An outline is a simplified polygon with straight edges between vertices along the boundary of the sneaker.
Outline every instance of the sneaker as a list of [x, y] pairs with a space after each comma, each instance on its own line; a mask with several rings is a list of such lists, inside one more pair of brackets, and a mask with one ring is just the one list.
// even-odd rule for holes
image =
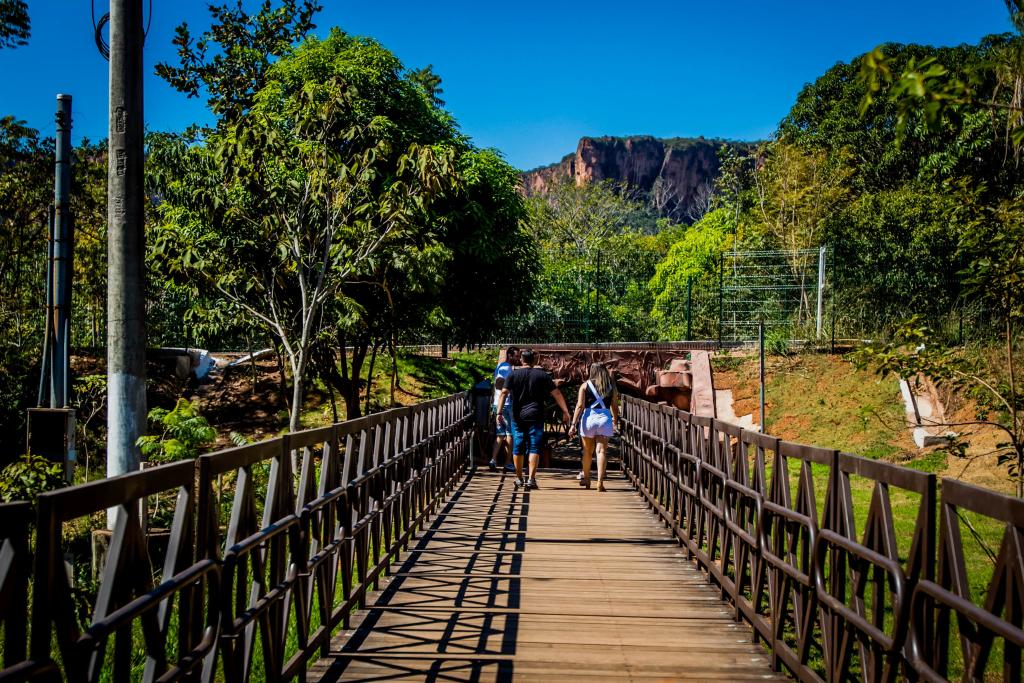
[[497, 466], [495, 460], [491, 459], [488, 464], [489, 470], [493, 472], [497, 471]]
[[534, 489], [540, 489], [535, 479], [532, 478], [527, 481], [525, 486], [527, 490]]
[[515, 465], [512, 463], [506, 463], [504, 467], [505, 471], [510, 472], [515, 472], [516, 470]]
[[524, 480], [520, 478], [516, 478], [513, 483], [514, 484], [514, 488], [515, 490], [519, 490], [520, 488], [524, 488], [526, 484], [525, 484]]

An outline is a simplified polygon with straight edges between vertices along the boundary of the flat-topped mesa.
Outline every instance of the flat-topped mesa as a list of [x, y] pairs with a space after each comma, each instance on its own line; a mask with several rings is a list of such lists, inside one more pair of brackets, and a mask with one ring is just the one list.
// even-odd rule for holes
[[718, 151], [722, 145], [731, 145], [748, 150], [752, 144], [697, 137], [661, 139], [649, 136], [613, 137], [581, 137], [574, 154], [567, 155], [558, 163], [525, 172], [523, 176], [523, 192], [528, 196], [546, 194], [553, 185], [568, 179], [580, 184], [607, 180], [626, 184], [632, 189], [648, 195], [658, 186], [656, 207], [662, 215], [685, 218], [704, 187], [715, 180], [720, 170]]

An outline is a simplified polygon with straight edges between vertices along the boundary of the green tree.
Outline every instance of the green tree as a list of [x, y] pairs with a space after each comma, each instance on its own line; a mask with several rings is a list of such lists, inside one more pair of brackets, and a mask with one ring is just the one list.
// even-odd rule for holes
[[[717, 285], [720, 257], [729, 248], [734, 220], [728, 209], [720, 208], [705, 215], [703, 219], [687, 229], [684, 235], [672, 245], [664, 259], [657, 266], [648, 286], [653, 298], [651, 318], [657, 326], [662, 338], [681, 339], [685, 337], [685, 319], [679, 313], [684, 310], [689, 288], [693, 286], [699, 289]], [[695, 336], [712, 337], [715, 332], [713, 325], [717, 318], [717, 310], [714, 316], [705, 311], [693, 316], [693, 332]]]
[[253, 106], [256, 95], [266, 85], [268, 71], [274, 62], [287, 54], [316, 27], [312, 17], [323, 7], [314, 0], [283, 0], [279, 3], [268, 0], [263, 0], [255, 14], [248, 13], [241, 2], [208, 5], [212, 26], [195, 39], [186, 22], [178, 25], [173, 43], [177, 48], [178, 66], [165, 62], [157, 64], [155, 72], [176, 89], [193, 99], [205, 91], [209, 108], [218, 118], [219, 125], [232, 125]]
[[561, 252], [570, 249], [575, 257], [588, 257], [602, 240], [628, 228], [643, 211], [643, 206], [624, 195], [624, 189], [609, 181], [577, 184], [569, 178], [554, 184], [545, 195], [531, 198], [528, 205], [530, 210], [529, 222], [536, 239]]
[[442, 282], [439, 316], [435, 320], [442, 339], [464, 344], [482, 341], [493, 332], [494, 321], [501, 316], [518, 315], [528, 307], [539, 265], [538, 246], [527, 230], [525, 205], [519, 190], [519, 174], [493, 150], [470, 150], [461, 156], [458, 164], [461, 181], [461, 190], [437, 207], [444, 242], [452, 251], [452, 259]]
[[440, 97], [445, 92], [441, 86], [442, 81], [441, 77], [434, 72], [432, 63], [419, 69], [411, 70], [408, 75], [409, 79], [413, 82], [421, 86], [434, 105], [438, 107], [444, 107], [445, 101]]
[[805, 285], [812, 280], [817, 258], [810, 250], [823, 244], [826, 224], [848, 199], [849, 193], [848, 179], [851, 173], [846, 154], [831, 155], [819, 149], [804, 149], [783, 138], [767, 145], [764, 151], [765, 160], [754, 174], [758, 214], [765, 229], [785, 252], [792, 274], [800, 282], [800, 302], [797, 314], [797, 324], [809, 319], [812, 312]]
[[13, 48], [26, 45], [31, 33], [31, 24], [27, 4], [24, 0], [0, 0], [0, 48]]
[[172, 275], [183, 277], [245, 312], [269, 331], [285, 352], [292, 380], [289, 428], [298, 429], [311, 352], [317, 338], [328, 333], [336, 321], [324, 319], [325, 305], [339, 296], [345, 283], [371, 273], [373, 260], [423, 226], [431, 202], [451, 186], [454, 148], [435, 142], [451, 123], [431, 107], [420, 90], [402, 78], [402, 64], [377, 43], [334, 31], [327, 40], [310, 39], [291, 56], [273, 64], [250, 112], [208, 137], [207, 145], [187, 150], [181, 157], [203, 169], [203, 176], [169, 182], [157, 239], [158, 249]]

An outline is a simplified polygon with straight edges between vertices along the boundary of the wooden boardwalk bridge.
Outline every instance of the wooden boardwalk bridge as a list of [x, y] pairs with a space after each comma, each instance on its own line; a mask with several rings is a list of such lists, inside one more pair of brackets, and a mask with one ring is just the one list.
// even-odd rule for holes
[[660, 680], [785, 680], [772, 672], [766, 651], [751, 643], [750, 630], [739, 625], [711, 586], [620, 474], [610, 480], [607, 494], [581, 488], [571, 473], [541, 472], [539, 491], [514, 491], [511, 477], [482, 471], [464, 480], [411, 551], [403, 555], [390, 579], [333, 644], [330, 653], [310, 669], [309, 680], [587, 681]]
[[[36, 503], [0, 504], [0, 681], [135, 681], [492, 680], [773, 679], [785, 674], [806, 682], [924, 680], [1021, 681], [1024, 660], [1024, 501], [967, 485], [931, 474], [785, 440], [626, 396], [620, 451], [622, 467], [607, 493], [579, 489], [571, 474], [546, 472], [537, 491], [514, 493], [507, 477], [472, 469], [481, 434], [466, 393], [41, 495]], [[984, 568], [965, 562], [964, 547], [983, 524], [1001, 538]], [[114, 530], [105, 530], [109, 509], [116, 511]]]

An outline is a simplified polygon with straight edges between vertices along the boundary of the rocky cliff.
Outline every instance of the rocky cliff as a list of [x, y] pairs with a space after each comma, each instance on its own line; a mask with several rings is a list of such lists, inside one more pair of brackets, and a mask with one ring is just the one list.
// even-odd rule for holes
[[651, 204], [659, 214], [686, 221], [698, 205], [709, 200], [711, 185], [719, 172], [718, 150], [724, 143], [747, 149], [752, 146], [748, 143], [736, 143], [713, 139], [697, 138], [660, 139], [649, 136], [581, 138], [575, 151], [555, 164], [525, 172], [522, 177], [526, 196], [545, 194], [553, 184], [570, 179], [578, 184], [607, 180], [624, 184], [650, 198]]

